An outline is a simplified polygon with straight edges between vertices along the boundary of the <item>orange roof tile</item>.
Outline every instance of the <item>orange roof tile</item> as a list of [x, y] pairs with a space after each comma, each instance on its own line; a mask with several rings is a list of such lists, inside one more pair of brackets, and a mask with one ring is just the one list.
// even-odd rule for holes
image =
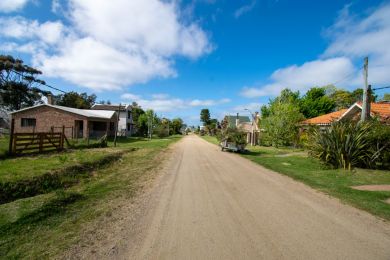
[[301, 123], [304, 124], [308, 124], [306, 125], [314, 124], [318, 125], [319, 124], [330, 124], [331, 122], [336, 120], [340, 118], [348, 109], [341, 109], [341, 110], [323, 115], [309, 119], [306, 120]]
[[[385, 120], [390, 119], [390, 103], [371, 103], [371, 113], [372, 113], [380, 117], [381, 120]], [[357, 104], [361, 107], [362, 106], [362, 102], [358, 102]]]

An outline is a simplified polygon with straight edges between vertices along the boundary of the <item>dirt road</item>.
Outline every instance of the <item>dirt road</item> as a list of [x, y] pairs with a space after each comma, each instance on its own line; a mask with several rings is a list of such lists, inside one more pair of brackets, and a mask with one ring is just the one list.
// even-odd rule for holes
[[210, 144], [196, 136], [187, 136], [176, 145], [171, 161], [167, 165], [159, 184], [148, 203], [150, 203], [135, 230], [127, 249], [119, 258], [142, 259], [390, 259], [390, 225], [364, 212], [343, 204], [337, 200], [315, 191], [308, 187], [291, 179], [263, 168], [235, 154], [221, 152], [217, 146]]

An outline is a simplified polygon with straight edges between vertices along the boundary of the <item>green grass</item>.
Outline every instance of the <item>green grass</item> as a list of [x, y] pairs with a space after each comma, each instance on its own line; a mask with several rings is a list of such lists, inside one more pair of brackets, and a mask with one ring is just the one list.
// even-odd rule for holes
[[3, 160], [0, 160], [0, 182], [18, 181], [42, 175], [51, 171], [80, 164], [91, 163], [99, 160], [108, 154], [115, 152], [115, 149], [88, 149], [84, 150], [67, 151], [58, 153], [39, 154], [29, 156], [15, 157]]
[[3, 136], [5, 137], [0, 137], [0, 160], [3, 156], [4, 157], [7, 155], [9, 146], [9, 137], [7, 136]]
[[[153, 169], [159, 166], [161, 162], [160, 153], [172, 143], [181, 138], [177, 136], [149, 141], [138, 139], [120, 140], [117, 148], [98, 149], [103, 155], [107, 149], [117, 151], [138, 148], [134, 151], [125, 153], [121, 160], [108, 167], [96, 170], [90, 178], [81, 179], [79, 183], [67, 189], [60, 189], [49, 193], [14, 201], [0, 206], [0, 258], [14, 259], [19, 258], [38, 259], [52, 258], [60, 256], [72, 245], [86, 243], [80, 237], [94, 229], [99, 229], [99, 224], [101, 219], [109, 218], [117, 208], [126, 205], [142, 185], [140, 179], [151, 178]], [[74, 153], [82, 152], [89, 153], [95, 150], [86, 150], [82, 151], [75, 151]], [[23, 157], [17, 160], [30, 160]]]
[[[383, 201], [390, 197], [390, 191], [385, 192], [375, 191], [361, 191], [350, 188], [351, 186], [377, 184], [390, 184], [390, 171], [386, 171], [362, 169], [355, 169], [352, 171], [347, 171], [339, 169], [329, 169], [316, 159], [308, 157], [303, 150], [287, 148], [261, 147], [248, 147], [249, 152], [240, 155], [267, 168], [288, 176], [298, 181], [300, 181], [314, 188], [339, 199], [344, 202], [369, 212], [390, 221], [390, 205]], [[202, 138], [214, 144], [218, 143], [214, 137], [206, 136]]]

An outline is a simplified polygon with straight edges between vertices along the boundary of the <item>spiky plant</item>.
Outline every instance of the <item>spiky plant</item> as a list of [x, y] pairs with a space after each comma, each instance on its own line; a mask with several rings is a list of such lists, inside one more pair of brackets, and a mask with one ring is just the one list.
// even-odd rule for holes
[[325, 129], [313, 128], [309, 131], [309, 152], [311, 155], [336, 168], [350, 169], [356, 166], [364, 166], [370, 159], [372, 154], [370, 151], [371, 144], [369, 139], [371, 123], [362, 123], [351, 121], [346, 121], [342, 122], [333, 122], [330, 127]]

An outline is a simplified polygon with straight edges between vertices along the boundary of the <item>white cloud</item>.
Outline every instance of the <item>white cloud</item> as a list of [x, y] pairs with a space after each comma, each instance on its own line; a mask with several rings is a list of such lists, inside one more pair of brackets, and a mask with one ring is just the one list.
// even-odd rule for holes
[[322, 60], [318, 60], [307, 62], [300, 66], [295, 65], [276, 70], [270, 77], [272, 83], [264, 85], [260, 87], [245, 87], [240, 94], [248, 98], [253, 98], [263, 96], [275, 96], [279, 94], [282, 89], [287, 88], [294, 90], [299, 90], [303, 92], [314, 86], [322, 86], [336, 82], [347, 75], [353, 73], [354, 69], [353, 65], [349, 59], [344, 57], [333, 58]]
[[[70, 25], [65, 27], [64, 23], [48, 21], [42, 24], [21, 17], [3, 18], [0, 23], [8, 23], [9, 27], [1, 26], [0, 33], [3, 37], [9, 39], [8, 44], [17, 43], [15, 50], [19, 49], [21, 45], [20, 41], [30, 41], [37, 48], [31, 54], [36, 66], [49, 76], [62, 78], [72, 83], [97, 90], [119, 89], [123, 86], [146, 82], [152, 78], [161, 77], [172, 77], [176, 75], [173, 58], [178, 55], [194, 59], [212, 51], [212, 46], [207, 35], [197, 23], [184, 23], [181, 19], [180, 11], [176, 1], [148, 0], [114, 0], [110, 1], [102, 0], [69, 0], [66, 18]], [[58, 1], [54, 0], [51, 7], [55, 12], [60, 6]]]
[[[360, 19], [356, 16], [350, 14], [348, 5], [341, 12], [339, 17], [333, 26], [326, 31], [326, 35], [331, 39], [331, 43], [326, 50], [323, 56], [328, 57], [336, 55], [342, 55], [357, 60], [361, 65], [363, 57], [369, 56], [369, 81], [373, 84], [386, 84], [390, 82], [390, 50], [389, 46], [390, 40], [390, 3], [379, 7], [364, 19]], [[355, 79], [356, 82], [360, 83], [362, 79]]]
[[169, 97], [169, 95], [167, 94], [162, 93], [158, 94], [153, 94], [152, 97], [154, 99], [168, 99]]
[[35, 20], [28, 20], [20, 16], [5, 18], [0, 18], [0, 28], [3, 28], [0, 31], [0, 36], [7, 38], [22, 40], [35, 40], [36, 44], [42, 43], [43, 44], [55, 44], [63, 37], [65, 28], [63, 24], [59, 21], [48, 21], [41, 24]]
[[43, 57], [39, 63], [42, 70], [48, 76], [54, 77], [58, 76], [67, 80], [75, 84], [92, 88], [96, 90], [103, 90], [118, 89], [125, 84], [131, 84], [143, 82], [152, 77], [158, 76], [167, 77], [175, 74], [170, 67], [169, 61], [157, 57], [152, 54], [142, 55], [139, 53], [124, 53], [92, 38], [91, 37], [73, 40], [70, 40], [61, 47], [61, 51], [58, 55]]
[[325, 31], [325, 35], [330, 38], [330, 44], [319, 59], [305, 63], [301, 65], [295, 65], [276, 70], [270, 77], [270, 83], [264, 85], [253, 87], [244, 87], [241, 94], [246, 97], [251, 98], [263, 96], [273, 96], [278, 95], [283, 88], [289, 88], [304, 92], [309, 88], [313, 86], [322, 86], [334, 83], [349, 87], [361, 87], [363, 83], [361, 69], [363, 62], [363, 57], [369, 56], [369, 83], [374, 85], [388, 84], [390, 81], [390, 48], [388, 47], [390, 42], [390, 3], [379, 7], [366, 17], [360, 19], [357, 15], [350, 14], [348, 6], [341, 10], [339, 17], [331, 27]]
[[60, 0], [52, 0], [51, 11], [56, 14], [57, 14], [61, 11], [63, 11], [62, 6], [60, 2]]
[[21, 10], [27, 3], [30, 0], [1, 0], [0, 3], [0, 12], [2, 12], [7, 13]]
[[225, 98], [224, 99], [216, 100], [207, 99], [209, 100], [202, 100], [196, 99], [192, 100], [189, 104], [191, 106], [213, 106], [228, 103], [232, 100]]
[[246, 13], [250, 12], [253, 8], [254, 9], [257, 3], [257, 1], [256, 0], [252, 0], [249, 4], [244, 5], [239, 8], [234, 12], [234, 16], [235, 18], [239, 18], [240, 17]]
[[178, 98], [172, 97], [166, 94], [158, 94], [152, 95], [152, 99], [147, 99], [135, 94], [130, 93], [126, 93], [121, 95], [122, 100], [126, 101], [131, 102], [135, 101], [145, 109], [152, 109], [158, 112], [168, 112], [181, 110], [190, 109], [194, 107], [209, 106], [214, 106], [230, 102], [230, 99], [225, 98], [218, 100], [201, 100], [197, 99], [191, 100], [186, 100]]
[[133, 101], [141, 99], [141, 96], [130, 93], [126, 93], [121, 95], [121, 99], [125, 100], [129, 100], [130, 101], [135, 100]]

